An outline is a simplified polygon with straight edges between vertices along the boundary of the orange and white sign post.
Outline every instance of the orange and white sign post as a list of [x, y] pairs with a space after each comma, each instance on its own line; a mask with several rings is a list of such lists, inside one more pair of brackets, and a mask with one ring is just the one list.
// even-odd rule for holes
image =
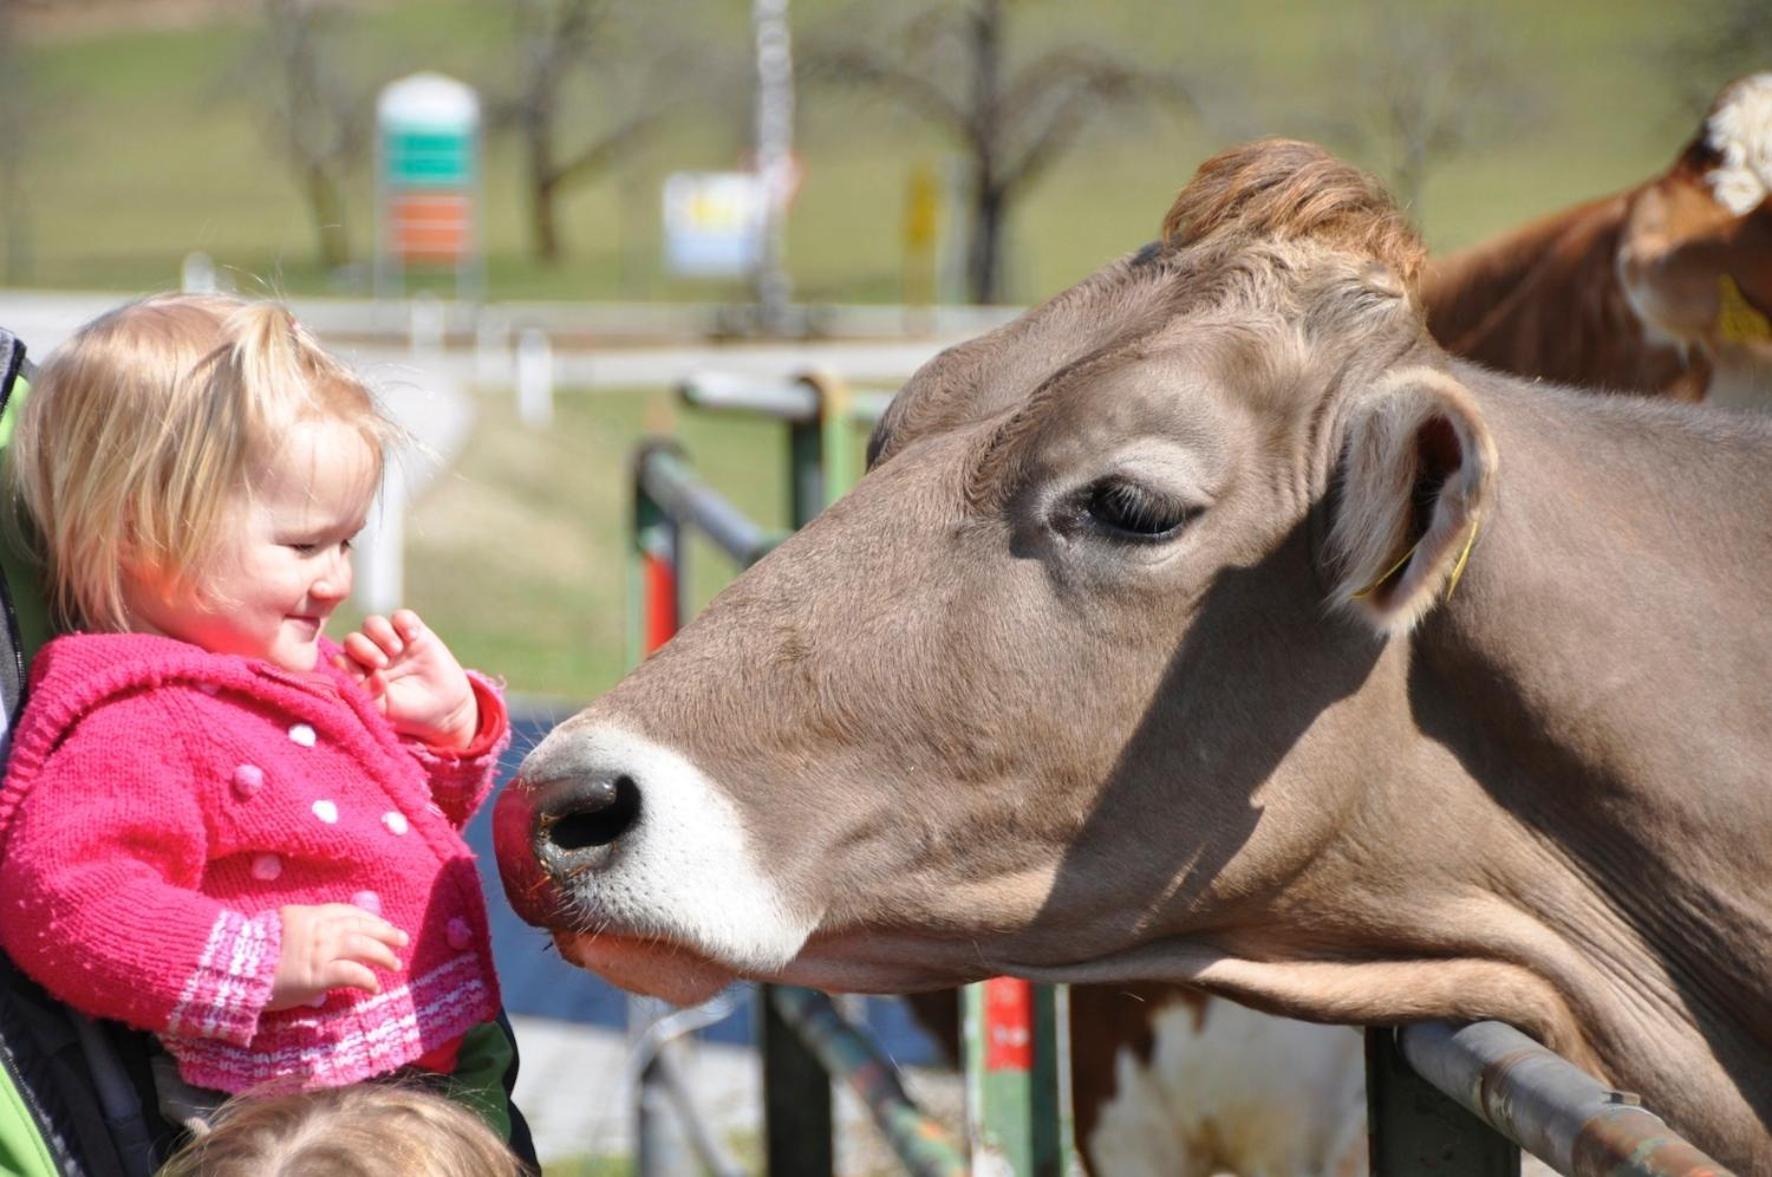
[[387, 85], [377, 102], [377, 234], [375, 286], [378, 297], [403, 294], [408, 272], [418, 269], [452, 269], [458, 297], [477, 299], [483, 291], [484, 272], [479, 221], [481, 154], [481, 108], [476, 92], [467, 85], [436, 73], [419, 73]]

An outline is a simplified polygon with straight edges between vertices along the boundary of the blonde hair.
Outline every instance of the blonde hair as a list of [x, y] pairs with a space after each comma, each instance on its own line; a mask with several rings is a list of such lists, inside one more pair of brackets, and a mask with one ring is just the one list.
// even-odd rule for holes
[[306, 420], [336, 421], [355, 429], [372, 452], [376, 482], [398, 431], [360, 380], [278, 304], [216, 295], [160, 295], [128, 304], [87, 324], [43, 362], [15, 426], [8, 469], [12, 494], [22, 504], [44, 564], [50, 605], [60, 623], [109, 632], [131, 628], [123, 591], [125, 566], [162, 576], [171, 586], [189, 586], [201, 578], [218, 539], [252, 489], [254, 474], [268, 465], [291, 426]]
[[159, 1177], [517, 1177], [523, 1172], [520, 1162], [485, 1121], [461, 1104], [418, 1087], [370, 1083], [289, 1095], [234, 1098], [222, 1107], [211, 1131], [187, 1144], [157, 1172]]

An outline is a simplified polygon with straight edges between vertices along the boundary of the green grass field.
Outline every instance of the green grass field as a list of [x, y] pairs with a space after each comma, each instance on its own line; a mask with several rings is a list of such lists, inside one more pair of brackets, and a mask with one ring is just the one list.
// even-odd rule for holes
[[[635, 444], [647, 435], [674, 434], [705, 480], [766, 529], [779, 530], [787, 524], [786, 434], [780, 422], [680, 409], [667, 390], [564, 392], [557, 397], [555, 426], [541, 434], [519, 423], [509, 389], [481, 392], [475, 431], [461, 460], [414, 505], [407, 523], [407, 602], [449, 639], [463, 661], [506, 677], [514, 691], [580, 702], [615, 682], [627, 665], [629, 456]], [[703, 539], [690, 545], [691, 604], [698, 609], [732, 576], [733, 564]], [[355, 618], [332, 627], [341, 634]]]
[[[56, 28], [23, 44], [22, 90], [37, 112], [24, 151], [29, 217], [27, 283], [40, 286], [142, 290], [176, 283], [180, 258], [201, 248], [238, 272], [241, 283], [304, 293], [338, 287], [316, 269], [311, 229], [254, 101], [246, 4], [163, 29]], [[1040, 297], [1153, 236], [1166, 203], [1202, 156], [1231, 138], [1279, 132], [1323, 139], [1365, 165], [1383, 169], [1383, 153], [1349, 128], [1366, 95], [1359, 74], [1375, 35], [1366, 0], [1302, 5], [1260, 0], [1234, 5], [1119, 1], [1071, 6], [1048, 1], [1018, 5], [1012, 49], [1083, 40], [1120, 46], [1146, 63], [1185, 66], [1212, 113], [1211, 126], [1170, 111], [1098, 121], [1017, 209], [1012, 225], [1011, 298]], [[1466, 7], [1502, 65], [1494, 89], [1469, 97], [1474, 107], [1510, 112], [1489, 119], [1485, 139], [1431, 173], [1417, 215], [1437, 248], [1469, 242], [1536, 213], [1635, 181], [1670, 159], [1701, 114], [1687, 95], [1722, 80], [1674, 76], [1662, 61], [1666, 47], [1702, 9], [1647, 0], [1492, 0]], [[684, 298], [735, 293], [671, 279], [659, 267], [658, 191], [673, 170], [735, 167], [748, 135], [749, 98], [743, 91], [698, 104], [619, 170], [571, 192], [561, 206], [570, 259], [550, 269], [527, 260], [517, 147], [509, 134], [493, 134], [487, 151], [486, 218], [491, 295], [530, 298]], [[808, 169], [790, 227], [789, 257], [799, 293], [811, 300], [899, 299], [904, 195], [914, 167], [947, 167], [953, 148], [907, 116], [856, 97], [802, 88], [797, 145]], [[370, 95], [383, 83], [423, 67], [454, 73], [498, 97], [517, 68], [507, 5], [486, 0], [382, 0], [353, 8], [339, 67], [354, 92]], [[743, 76], [749, 45], [741, 5], [696, 4], [693, 32]], [[365, 165], [352, 190], [348, 224], [358, 257], [366, 260], [371, 240], [371, 182]], [[839, 0], [800, 0], [793, 12], [803, 32], [831, 19]], [[572, 95], [576, 131], [596, 127], [600, 98], [590, 87]]]

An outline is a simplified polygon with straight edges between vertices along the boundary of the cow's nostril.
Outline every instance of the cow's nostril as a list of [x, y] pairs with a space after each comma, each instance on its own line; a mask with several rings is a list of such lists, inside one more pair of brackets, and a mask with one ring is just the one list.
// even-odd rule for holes
[[634, 825], [640, 814], [640, 792], [632, 778], [622, 774], [611, 781], [601, 780], [578, 792], [565, 812], [546, 824], [542, 837], [556, 850], [567, 853], [606, 845], [616, 840]]

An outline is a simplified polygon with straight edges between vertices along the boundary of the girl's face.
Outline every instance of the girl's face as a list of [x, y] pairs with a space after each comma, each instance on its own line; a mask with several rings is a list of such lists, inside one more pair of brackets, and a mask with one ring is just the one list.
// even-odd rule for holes
[[125, 601], [137, 631], [158, 633], [198, 645], [209, 651], [263, 659], [289, 671], [312, 671], [318, 659], [318, 638], [330, 614], [349, 594], [352, 582], [350, 543], [362, 527], [375, 489], [376, 467], [369, 445], [350, 427], [334, 421], [307, 421], [293, 428], [278, 460], [259, 476], [251, 500], [241, 503], [222, 532], [221, 547], [199, 584], [168, 591], [164, 577], [125, 570]]

